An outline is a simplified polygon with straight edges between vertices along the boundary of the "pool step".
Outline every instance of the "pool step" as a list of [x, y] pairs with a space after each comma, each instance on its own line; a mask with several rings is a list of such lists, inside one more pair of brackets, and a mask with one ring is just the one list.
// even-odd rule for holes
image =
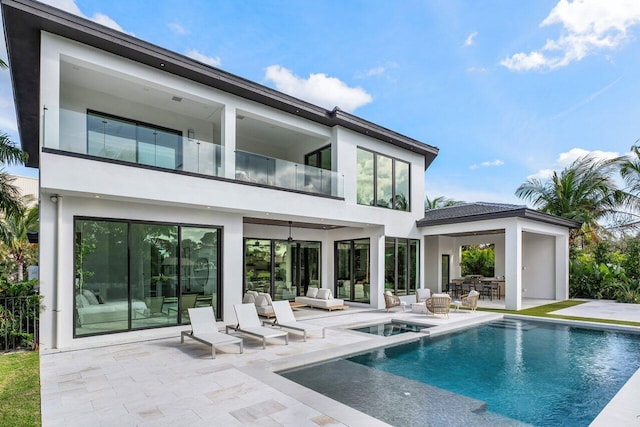
[[530, 323], [518, 320], [506, 319], [502, 319], [489, 323], [488, 325], [495, 328], [510, 329], [518, 330], [527, 331], [537, 328], [538, 327]]

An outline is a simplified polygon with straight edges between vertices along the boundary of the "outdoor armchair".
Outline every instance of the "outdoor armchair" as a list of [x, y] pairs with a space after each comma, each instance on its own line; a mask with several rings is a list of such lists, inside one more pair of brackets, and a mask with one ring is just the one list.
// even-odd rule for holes
[[431, 313], [435, 315], [440, 314], [446, 315], [448, 318], [451, 302], [451, 297], [446, 294], [433, 294], [432, 297], [428, 298], [425, 303], [427, 310]]
[[456, 307], [457, 312], [459, 307], [466, 307], [474, 311], [476, 310], [480, 293], [475, 290], [471, 290], [468, 295], [463, 295], [460, 300], [453, 301], [453, 303]]
[[394, 295], [389, 291], [384, 291], [385, 308], [387, 312], [392, 308], [398, 306], [402, 307], [403, 311], [405, 310], [406, 303], [399, 298], [398, 296]]

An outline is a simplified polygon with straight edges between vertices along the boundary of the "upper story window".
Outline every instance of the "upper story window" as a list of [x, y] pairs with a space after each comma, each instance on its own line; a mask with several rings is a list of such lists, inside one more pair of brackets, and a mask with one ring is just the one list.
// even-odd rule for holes
[[324, 147], [305, 155], [305, 165], [312, 166], [322, 169], [327, 170], [332, 170], [331, 145], [328, 145]]
[[87, 115], [87, 154], [135, 163], [180, 170], [182, 166], [182, 135], [180, 131], [164, 128], [88, 110]]
[[357, 204], [382, 207], [405, 211], [410, 211], [410, 167], [409, 163], [361, 148], [357, 148]]

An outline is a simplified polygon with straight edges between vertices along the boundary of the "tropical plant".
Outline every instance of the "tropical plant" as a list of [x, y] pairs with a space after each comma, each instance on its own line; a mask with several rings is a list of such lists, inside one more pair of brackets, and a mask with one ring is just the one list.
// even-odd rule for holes
[[[0, 212], [7, 216], [18, 215], [22, 215], [23, 205], [21, 202], [19, 190], [13, 184], [13, 178], [7, 173], [0, 168]], [[0, 131], [0, 163], [5, 164], [9, 164], [24, 163], [27, 158], [27, 154], [15, 146], [6, 133]], [[7, 68], [6, 63], [0, 59], [0, 68]]]
[[451, 199], [441, 196], [431, 199], [427, 195], [425, 198], [425, 210], [437, 209], [438, 208], [453, 206], [462, 204], [465, 202]]
[[493, 245], [471, 245], [462, 247], [461, 260], [460, 264], [461, 268], [461, 274], [464, 276], [474, 274], [478, 274], [487, 277], [493, 277], [495, 269], [495, 257]]
[[540, 211], [573, 220], [583, 224], [579, 233], [572, 229], [570, 239], [572, 243], [579, 234], [589, 234], [594, 241], [599, 241], [598, 232], [605, 231], [598, 221], [614, 218], [621, 213], [621, 209], [628, 199], [628, 194], [618, 188], [614, 177], [623, 159], [619, 158], [607, 159], [597, 159], [590, 155], [586, 155], [576, 160], [559, 173], [554, 172], [552, 177], [546, 180], [531, 178], [517, 188], [515, 194], [519, 197], [532, 202], [534, 207]]
[[625, 257], [622, 263], [622, 265], [626, 272], [627, 277], [636, 280], [640, 280], [640, 242], [636, 239], [632, 239], [629, 243], [626, 249], [625, 253]]
[[6, 253], [11, 260], [15, 262], [16, 266], [15, 276], [18, 282], [24, 281], [24, 272], [27, 265], [37, 261], [37, 249], [35, 244], [29, 242], [27, 232], [38, 230], [38, 223], [39, 211], [38, 207], [32, 207], [26, 211], [23, 215], [12, 215], [5, 218], [0, 222], [0, 242], [6, 249]]

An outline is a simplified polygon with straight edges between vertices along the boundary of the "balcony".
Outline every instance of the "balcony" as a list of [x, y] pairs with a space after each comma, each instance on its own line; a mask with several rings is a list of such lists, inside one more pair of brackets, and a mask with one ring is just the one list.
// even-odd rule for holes
[[108, 159], [113, 162], [170, 170], [243, 182], [261, 186], [339, 198], [343, 198], [343, 177], [332, 171], [236, 149], [234, 158], [235, 174], [225, 174], [225, 147], [212, 142], [191, 138], [190, 131], [185, 135], [180, 131], [128, 120], [101, 113], [89, 111], [85, 113], [64, 109], [55, 110], [49, 109], [44, 111], [43, 124], [43, 147], [97, 158]]

